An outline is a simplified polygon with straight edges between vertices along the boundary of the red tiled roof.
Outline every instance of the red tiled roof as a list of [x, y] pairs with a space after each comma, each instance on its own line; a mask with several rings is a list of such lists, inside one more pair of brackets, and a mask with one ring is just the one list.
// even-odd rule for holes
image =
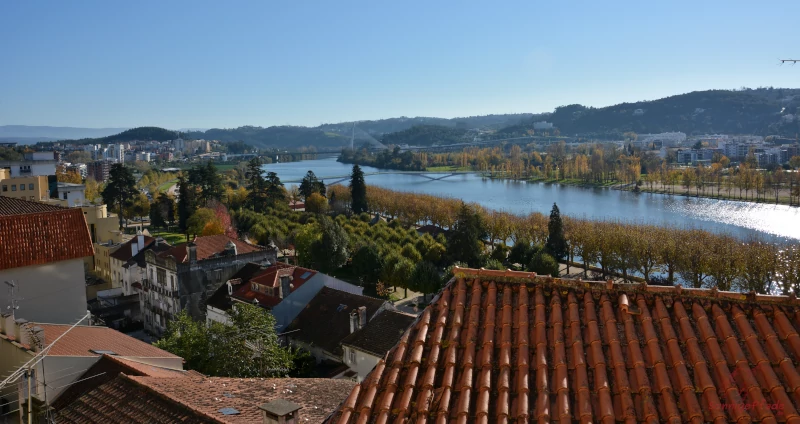
[[[51, 210], [49, 205], [38, 204], [38, 203], [0, 197], [0, 270], [36, 265], [81, 258], [94, 255], [93, 247], [87, 224], [80, 208], [71, 209], [58, 207]], [[13, 211], [36, 210], [40, 212], [15, 214]]]
[[[137, 236], [134, 236], [132, 239], [122, 245], [109, 256], [113, 258], [121, 261], [126, 262], [132, 259], [134, 255], [132, 255], [132, 245], [138, 243]], [[148, 236], [144, 236], [143, 250], [147, 248], [151, 243], [155, 242], [155, 238]]]
[[[148, 358], [179, 358], [178, 356], [141, 341], [110, 328], [98, 326], [76, 326], [53, 346], [49, 351], [48, 356], [82, 356], [87, 357], [100, 355], [90, 352], [90, 350], [114, 351], [118, 356]], [[45, 346], [49, 345], [71, 327], [70, 325], [31, 323], [30, 326], [38, 326], [44, 330]]]
[[796, 366], [800, 357], [800, 313], [795, 298], [669, 287], [560, 280], [522, 272], [457, 269], [456, 276], [366, 379], [356, 387], [328, 422], [359, 423], [414, 422], [418, 423], [557, 422], [565, 423], [706, 422], [800, 422], [800, 375]]
[[387, 301], [337, 290], [329, 287], [323, 287], [290, 324], [285, 331], [301, 330], [290, 334], [291, 338], [324, 350], [338, 356], [342, 354], [341, 341], [350, 335], [350, 313], [362, 306], [366, 307], [367, 320], [370, 320]]
[[64, 409], [85, 394], [114, 379], [120, 374], [168, 378], [199, 377], [204, 376], [194, 371], [177, 370], [150, 365], [139, 362], [110, 355], [102, 355], [99, 359], [60, 394], [52, 405], [54, 409], [59, 410]]
[[[196, 237], [194, 241], [196, 246], [197, 258], [198, 261], [210, 258], [224, 251], [226, 245], [231, 241], [235, 244], [239, 255], [262, 250], [261, 248], [247, 243], [241, 240], [232, 238], [221, 234], [219, 235]], [[165, 258], [169, 256], [173, 256], [179, 264], [188, 261], [187, 243], [181, 243], [166, 251], [159, 253], [158, 256]]]
[[7, 197], [0, 195], [0, 216], [28, 214], [68, 210], [68, 208], [62, 206], [31, 201], [15, 198]]
[[[353, 381], [315, 378], [283, 378], [249, 379], [214, 377], [202, 378], [167, 379], [148, 377], [131, 377], [132, 380], [163, 396], [221, 422], [230, 423], [262, 423], [260, 405], [276, 399], [284, 399], [303, 406], [299, 411], [299, 423], [319, 423], [332, 413], [344, 397], [350, 392], [354, 385]], [[234, 408], [239, 411], [240, 415], [223, 415], [219, 410], [227, 407]]]
[[265, 269], [254, 276], [248, 281], [243, 281], [234, 291], [232, 297], [245, 302], [252, 302], [255, 298], [261, 306], [269, 307], [273, 307], [279, 304], [282, 299], [276, 295], [271, 296], [257, 291], [252, 291], [252, 283], [256, 283], [260, 285], [277, 289], [280, 285], [280, 277], [289, 276], [293, 278], [291, 282], [292, 285], [291, 292], [293, 292], [315, 275], [317, 271], [312, 270], [300, 267], [293, 266], [279, 262], [272, 266]]
[[63, 424], [106, 423], [127, 424], [156, 423], [163, 424], [170, 424], [195, 423], [202, 424], [219, 422], [195, 410], [158, 395], [148, 388], [134, 381], [124, 374], [117, 374], [116, 378], [84, 394], [61, 409], [56, 416], [56, 423]]

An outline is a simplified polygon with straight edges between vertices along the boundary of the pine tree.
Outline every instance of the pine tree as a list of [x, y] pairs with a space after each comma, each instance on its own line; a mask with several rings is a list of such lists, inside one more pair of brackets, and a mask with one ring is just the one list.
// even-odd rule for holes
[[352, 169], [350, 185], [351, 195], [351, 208], [353, 213], [358, 214], [368, 211], [367, 210], [366, 186], [363, 172], [359, 166], [360, 165], [355, 164]]
[[177, 208], [178, 216], [178, 224], [181, 232], [186, 233], [188, 229], [188, 220], [197, 208], [196, 201], [196, 194], [193, 188], [184, 176], [180, 175], [178, 178], [178, 192], [179, 196]]
[[324, 197], [326, 196], [326, 188], [324, 182], [319, 180], [316, 176], [313, 171], [309, 170], [302, 180], [300, 185], [299, 190], [304, 199], [306, 199], [314, 193], [318, 193]]
[[136, 181], [130, 169], [119, 163], [112, 164], [109, 174], [109, 180], [101, 194], [104, 202], [109, 206], [117, 208], [119, 215], [119, 229], [123, 229], [124, 215], [124, 210], [130, 203], [138, 192], [135, 187]]
[[274, 207], [280, 204], [283, 204], [287, 202], [287, 197], [284, 185], [280, 180], [280, 179], [275, 172], [269, 172], [265, 180], [266, 187], [265, 192], [265, 196], [268, 204]]
[[560, 215], [560, 211], [556, 204], [554, 203], [550, 216], [548, 226], [548, 236], [546, 244], [546, 250], [558, 261], [564, 260], [568, 253], [568, 249], [564, 231], [563, 222]]
[[471, 267], [479, 267], [483, 262], [483, 241], [488, 236], [486, 227], [480, 215], [469, 206], [462, 202], [452, 230], [449, 235], [448, 242], [448, 253], [452, 261], [457, 261], [466, 263]]

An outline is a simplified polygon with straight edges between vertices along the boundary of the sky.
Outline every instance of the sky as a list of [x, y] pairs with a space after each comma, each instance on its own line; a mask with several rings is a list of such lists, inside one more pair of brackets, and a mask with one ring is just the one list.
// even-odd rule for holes
[[796, 18], [800, 13], [800, 1], [675, 0], [665, 1], [452, 1], [221, 1], [187, 0], [118, 2], [105, 0], [47, 1], [0, 1], [0, 125], [39, 125], [89, 127], [233, 128], [243, 125], [305, 125], [406, 116], [458, 117], [499, 113], [548, 112], [559, 106], [578, 103], [598, 107], [629, 101], [649, 100], [699, 90], [766, 86], [800, 88], [800, 65], [779, 65], [779, 59], [800, 59]]

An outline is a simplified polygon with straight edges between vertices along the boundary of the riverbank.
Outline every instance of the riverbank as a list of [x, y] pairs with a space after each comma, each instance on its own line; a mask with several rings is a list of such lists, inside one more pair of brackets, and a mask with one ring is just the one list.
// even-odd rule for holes
[[717, 193], [713, 193], [715, 188], [708, 188], [706, 193], [703, 192], [697, 193], [696, 189], [686, 189], [685, 187], [671, 186], [664, 186], [660, 184], [656, 184], [651, 188], [646, 185], [640, 185], [637, 190], [636, 184], [615, 184], [610, 188], [617, 190], [633, 192], [659, 194], [663, 195], [720, 200], [733, 201], [760, 204], [786, 205], [795, 207], [800, 206], [797, 201], [793, 199], [788, 189], [783, 189], [779, 190], [777, 203], [773, 192], [764, 196], [760, 195], [756, 198], [751, 198], [744, 197], [740, 194], [735, 194], [729, 193], [734, 190], [723, 190]]

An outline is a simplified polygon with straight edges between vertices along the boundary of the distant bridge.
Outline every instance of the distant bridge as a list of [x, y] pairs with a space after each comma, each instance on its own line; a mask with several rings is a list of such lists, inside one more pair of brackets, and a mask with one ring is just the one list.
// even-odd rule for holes
[[[452, 176], [470, 174], [478, 174], [474, 171], [388, 171], [365, 172], [363, 176], [378, 175], [396, 174], [403, 175], [415, 175], [431, 181], [438, 181]], [[337, 184], [352, 178], [350, 174], [346, 174], [344, 175], [338, 175], [322, 177], [316, 177], [320, 180], [334, 181], [325, 183], [329, 186]], [[281, 181], [284, 183], [298, 183], [302, 182], [302, 178], [298, 180], [289, 180]]]

